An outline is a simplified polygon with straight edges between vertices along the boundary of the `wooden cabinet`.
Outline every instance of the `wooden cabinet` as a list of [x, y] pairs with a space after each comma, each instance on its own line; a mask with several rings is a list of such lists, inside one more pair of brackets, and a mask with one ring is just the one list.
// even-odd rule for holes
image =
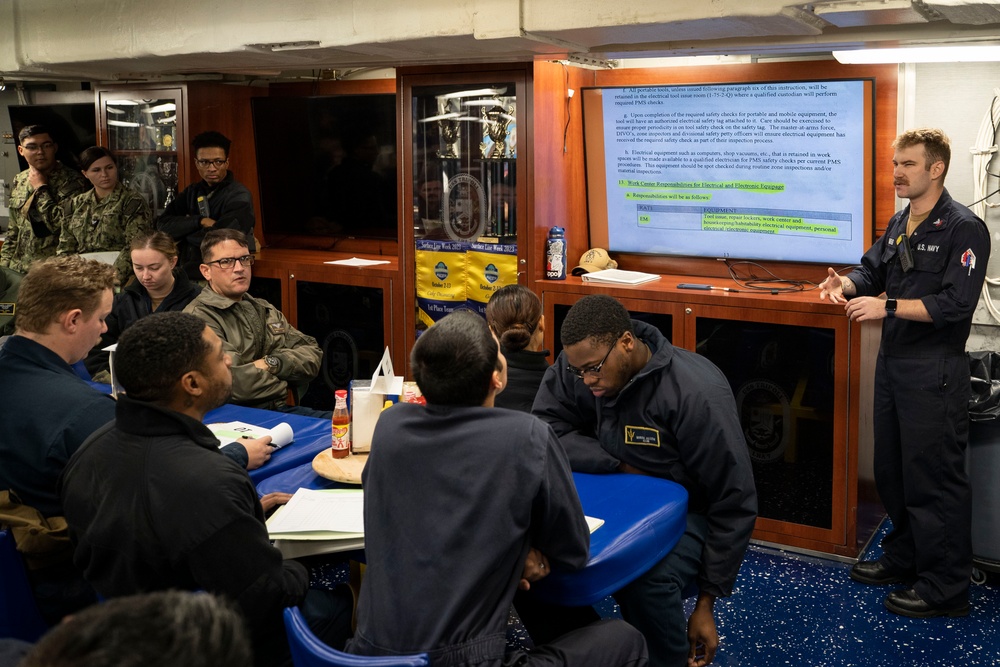
[[[754, 536], [757, 540], [852, 557], [858, 554], [877, 522], [858, 516], [860, 486], [864, 495], [870, 487], [870, 470], [859, 471], [859, 451], [870, 448], [870, 437], [859, 437], [859, 424], [871, 422], [871, 400], [860, 400], [877, 346], [862, 341], [863, 328], [845, 318], [842, 306], [819, 301], [816, 291], [773, 295], [769, 292], [727, 293], [677, 289], [676, 285], [689, 277], [665, 276], [658, 282], [634, 287], [589, 286], [576, 277], [561, 281], [540, 281], [534, 286], [542, 296], [548, 328], [546, 346], [558, 355], [558, 331], [567, 311], [580, 297], [598, 291], [618, 298], [635, 317], [659, 327], [675, 346], [693, 350], [715, 362], [730, 381], [753, 464], [759, 499], [759, 513]], [[875, 509], [861, 502], [864, 513]]]
[[393, 364], [399, 374], [403, 361], [400, 353], [404, 345], [393, 332], [399, 321], [398, 260], [382, 256], [365, 257], [387, 263], [369, 267], [356, 267], [326, 264], [330, 261], [350, 259], [352, 255], [320, 251], [263, 249], [254, 265], [250, 293], [269, 301], [281, 309], [294, 327], [316, 338], [324, 353], [320, 375], [310, 386], [301, 403], [327, 411], [333, 408], [333, 389], [347, 387], [351, 379], [371, 377], [387, 345], [393, 353]]

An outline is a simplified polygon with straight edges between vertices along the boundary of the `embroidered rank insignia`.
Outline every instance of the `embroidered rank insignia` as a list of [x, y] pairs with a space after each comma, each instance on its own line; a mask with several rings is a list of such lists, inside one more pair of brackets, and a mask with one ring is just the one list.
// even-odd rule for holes
[[16, 311], [16, 304], [11, 302], [0, 302], [0, 316], [5, 315], [11, 316], [15, 315]]
[[647, 427], [631, 426], [625, 425], [625, 445], [632, 445], [660, 447], [659, 433], [656, 429]]
[[976, 262], [976, 257], [971, 248], [965, 251], [961, 257], [961, 262], [962, 266], [968, 268], [968, 275], [971, 275], [971, 271], [975, 268]]
[[935, 221], [932, 224], [933, 227], [939, 227], [943, 224], [943, 220], [939, 218]]
[[285, 333], [285, 329], [284, 325], [280, 322], [271, 322], [267, 324], [267, 325], [273, 335], [280, 335]]

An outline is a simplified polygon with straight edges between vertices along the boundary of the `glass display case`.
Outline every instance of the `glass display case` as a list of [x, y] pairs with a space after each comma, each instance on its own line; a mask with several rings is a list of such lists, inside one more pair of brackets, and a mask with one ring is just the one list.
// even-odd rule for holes
[[516, 243], [517, 227], [516, 193], [517, 133], [517, 100], [514, 82], [500, 82], [485, 86], [437, 85], [414, 87], [412, 102], [414, 198], [412, 223], [415, 239], [442, 239], [463, 242], [473, 242], [485, 237], [491, 242]]
[[492, 293], [503, 286], [517, 283], [523, 269], [527, 223], [526, 126], [518, 121], [525, 116], [526, 72], [504, 69], [457, 72], [431, 71], [401, 74], [401, 94], [404, 101], [404, 161], [412, 176], [404, 185], [404, 236], [414, 250], [406, 266], [415, 302], [407, 327], [417, 336], [434, 322], [456, 309], [470, 309], [482, 313]]
[[116, 154], [118, 161], [119, 179], [126, 186], [142, 194], [149, 204], [154, 216], [159, 214], [178, 191], [178, 182], [185, 182], [179, 171], [184, 168], [184, 162], [179, 160], [178, 147], [185, 147], [182, 126], [178, 121], [182, 100], [181, 90], [126, 90], [100, 93], [101, 142]]

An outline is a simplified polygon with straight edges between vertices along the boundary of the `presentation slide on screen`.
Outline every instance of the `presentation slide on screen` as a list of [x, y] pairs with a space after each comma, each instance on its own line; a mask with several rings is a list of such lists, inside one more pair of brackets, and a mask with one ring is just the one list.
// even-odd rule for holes
[[864, 251], [865, 191], [865, 111], [865, 81], [835, 81], [606, 88], [583, 91], [601, 94], [608, 241], [611, 251], [814, 262], [856, 263]]

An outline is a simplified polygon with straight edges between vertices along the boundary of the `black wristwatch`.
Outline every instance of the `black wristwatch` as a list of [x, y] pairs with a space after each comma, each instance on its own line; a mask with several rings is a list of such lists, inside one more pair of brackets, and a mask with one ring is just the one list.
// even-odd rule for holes
[[897, 300], [892, 298], [887, 298], [885, 304], [886, 318], [895, 318], [897, 307]]
[[281, 365], [280, 360], [276, 357], [272, 355], [266, 355], [264, 359], [270, 373], [275, 374], [279, 371]]

